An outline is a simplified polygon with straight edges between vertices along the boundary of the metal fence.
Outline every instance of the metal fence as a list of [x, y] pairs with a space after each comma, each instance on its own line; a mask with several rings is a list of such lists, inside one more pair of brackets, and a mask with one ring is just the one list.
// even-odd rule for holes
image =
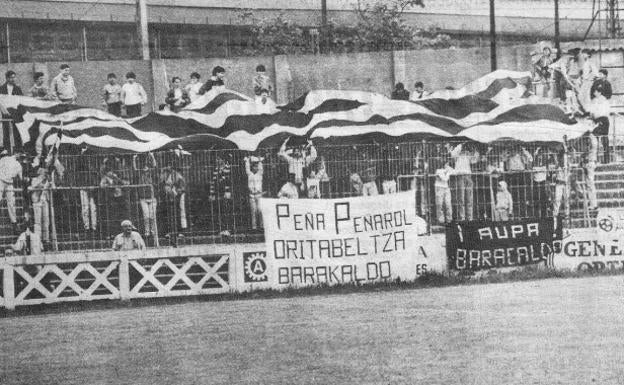
[[[300, 199], [331, 198], [392, 193], [397, 191], [414, 190], [417, 213], [428, 220], [433, 232], [450, 220], [521, 218], [564, 215], [569, 219], [588, 218], [588, 210], [593, 204], [588, 193], [586, 165], [588, 150], [602, 141], [583, 138], [564, 145], [555, 143], [528, 146], [517, 142], [505, 142], [492, 145], [437, 141], [312, 147], [306, 144], [289, 149], [297, 153], [282, 154], [276, 149], [262, 149], [253, 154], [235, 150], [185, 152], [171, 151], [137, 155], [129, 154], [112, 155], [86, 154], [59, 157], [65, 172], [54, 174], [46, 187], [28, 187], [28, 179], [14, 185], [16, 215], [20, 221], [32, 224], [39, 235], [46, 251], [86, 250], [110, 248], [113, 237], [121, 231], [120, 221], [130, 219], [150, 247], [226, 242], [262, 241], [263, 228], [256, 208], [258, 197], [278, 197], [284, 194], [283, 186], [292, 173]], [[0, 214], [1, 242], [6, 245], [14, 242], [17, 232], [11, 227], [4, 208]], [[262, 186], [250, 184], [250, 172], [252, 181], [261, 179]], [[605, 152], [596, 148], [601, 161]]]

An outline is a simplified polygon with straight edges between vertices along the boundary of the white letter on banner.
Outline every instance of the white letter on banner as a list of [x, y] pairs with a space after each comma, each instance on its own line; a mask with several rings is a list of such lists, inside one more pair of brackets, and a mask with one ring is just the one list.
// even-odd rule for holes
[[523, 226], [519, 225], [512, 225], [511, 228], [512, 234], [512, 238], [516, 238], [516, 236], [522, 234], [523, 230]]
[[456, 268], [459, 270], [464, 270], [466, 267], [466, 249], [457, 249], [456, 254], [456, 259], [455, 257], [456, 263]]
[[530, 236], [534, 235], [535, 237], [539, 237], [539, 223], [532, 223], [527, 225], [527, 229], [528, 229], [527, 235]]

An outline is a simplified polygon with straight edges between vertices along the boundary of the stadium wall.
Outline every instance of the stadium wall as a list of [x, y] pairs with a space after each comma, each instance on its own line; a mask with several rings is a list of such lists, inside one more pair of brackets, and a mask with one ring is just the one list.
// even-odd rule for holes
[[[155, 111], [164, 101], [170, 79], [174, 76], [181, 76], [186, 83], [192, 71], [200, 72], [203, 80], [208, 79], [213, 66], [222, 65], [227, 71], [226, 85], [231, 89], [253, 97], [251, 82], [258, 64], [265, 64], [269, 75], [276, 83], [276, 95], [278, 103], [285, 103], [312, 89], [343, 89], [371, 91], [389, 95], [395, 83], [401, 81], [411, 90], [416, 80], [422, 80], [428, 89], [439, 89], [447, 86], [460, 87], [489, 71], [489, 49], [459, 49], [428, 50], [327, 55], [186, 59], [104, 61], [69, 62], [78, 90], [78, 104], [99, 108], [102, 104], [101, 91], [108, 73], [113, 72], [121, 79], [128, 71], [134, 71], [148, 94], [149, 102], [143, 112]], [[0, 64], [0, 72], [14, 70], [18, 76], [18, 83], [25, 92], [32, 86], [34, 71], [44, 72], [48, 83], [59, 71], [60, 62], [40, 63], [24, 63]], [[530, 70], [530, 52], [534, 49], [533, 45], [503, 47], [499, 52], [499, 68], [511, 70]]]

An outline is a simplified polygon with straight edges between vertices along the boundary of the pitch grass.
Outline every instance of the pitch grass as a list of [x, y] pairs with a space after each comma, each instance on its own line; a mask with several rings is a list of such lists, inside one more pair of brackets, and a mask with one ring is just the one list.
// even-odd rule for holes
[[[155, 385], [164, 384], [265, 384], [269, 385], [320, 384], [374, 385], [399, 384], [489, 385], [512, 384], [624, 384], [624, 313], [622, 307], [624, 276], [573, 279], [545, 279], [484, 285], [470, 284], [409, 290], [393, 290], [404, 286], [366, 288], [367, 292], [343, 288], [341, 295], [284, 296], [280, 298], [178, 304], [65, 312], [0, 319], [0, 384], [92, 385], [109, 384]], [[428, 276], [423, 285], [440, 285], [445, 278]], [[500, 277], [461, 279], [463, 284], [487, 279], [496, 283]], [[534, 276], [546, 278], [550, 273], [533, 271]]]
[[353, 293], [379, 292], [465, 285], [498, 284], [496, 283], [531, 281], [558, 278], [567, 279], [602, 276], [624, 275], [624, 269], [597, 270], [557, 270], [538, 265], [521, 268], [502, 271], [492, 270], [475, 273], [440, 273], [432, 272], [426, 273], [411, 281], [391, 280], [379, 282], [358, 284], [354, 283], [333, 285], [321, 285], [309, 287], [292, 287], [281, 290], [269, 289], [238, 293], [234, 292], [215, 295], [176, 297], [145, 299], [135, 299], [128, 301], [114, 301], [108, 300], [85, 302], [75, 302], [19, 307], [15, 310], [11, 311], [0, 309], [0, 318], [15, 316], [41, 314], [55, 312], [67, 312], [125, 307], [135, 307], [181, 303], [215, 301], [231, 301], [253, 299], [287, 298], [307, 296], [330, 295], [341, 295]]

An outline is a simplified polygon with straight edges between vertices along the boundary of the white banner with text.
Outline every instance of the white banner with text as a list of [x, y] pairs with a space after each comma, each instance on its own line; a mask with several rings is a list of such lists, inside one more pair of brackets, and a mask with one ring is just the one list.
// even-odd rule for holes
[[426, 222], [416, 215], [414, 195], [412, 191], [396, 194], [336, 199], [304, 199], [298, 200], [262, 199], [260, 204], [264, 222], [267, 251], [265, 267], [268, 285], [275, 288], [325, 284], [362, 283], [393, 279], [412, 280], [426, 272], [427, 257], [419, 244], [419, 235], [426, 231]]

